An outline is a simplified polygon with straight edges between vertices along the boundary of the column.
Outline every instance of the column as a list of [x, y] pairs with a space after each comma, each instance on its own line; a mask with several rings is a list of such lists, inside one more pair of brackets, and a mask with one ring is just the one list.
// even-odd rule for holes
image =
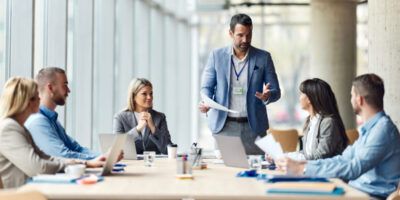
[[352, 0], [311, 0], [311, 35], [310, 39], [311, 46], [310, 77], [318, 77], [328, 82], [331, 86], [335, 94], [338, 104], [341, 116], [345, 125], [346, 129], [355, 128], [355, 118], [350, 101], [351, 96], [350, 94], [352, 82], [355, 75], [356, 67], [356, 1]]
[[400, 1], [396, 0], [370, 0], [368, 3], [368, 9], [369, 17], [368, 21], [369, 43], [369, 72], [378, 74], [384, 80], [385, 86], [384, 108], [398, 127], [400, 126], [400, 93], [399, 95], [400, 87], [400, 81], [399, 77], [400, 73], [400, 7]]

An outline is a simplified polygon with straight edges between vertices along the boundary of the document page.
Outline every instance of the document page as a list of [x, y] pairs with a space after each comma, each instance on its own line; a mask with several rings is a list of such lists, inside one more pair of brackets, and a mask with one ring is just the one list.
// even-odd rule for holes
[[204, 103], [204, 104], [210, 107], [211, 108], [224, 111], [234, 113], [239, 113], [238, 111], [232, 110], [229, 109], [217, 103], [211, 99], [206, 95], [202, 93], [201, 94], [202, 99]]
[[277, 142], [275, 140], [272, 135], [273, 134], [269, 134], [260, 139], [255, 141], [255, 144], [260, 148], [274, 159], [278, 159], [284, 156], [284, 154], [281, 145]]

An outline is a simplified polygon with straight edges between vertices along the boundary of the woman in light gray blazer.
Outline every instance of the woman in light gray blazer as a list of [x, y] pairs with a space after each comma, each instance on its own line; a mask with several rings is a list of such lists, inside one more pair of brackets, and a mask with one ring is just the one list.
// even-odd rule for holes
[[126, 133], [134, 135], [135, 142], [137, 153], [141, 154], [145, 151], [154, 151], [158, 154], [167, 154], [167, 145], [171, 143], [171, 139], [168, 128], [165, 115], [152, 109], [153, 105], [153, 91], [151, 82], [142, 78], [132, 79], [128, 91], [127, 108], [114, 115], [113, 130], [114, 133]]
[[62, 171], [66, 165], [73, 164], [85, 164], [89, 167], [99, 167], [103, 163], [99, 161], [86, 161], [71, 159], [58, 158], [49, 156], [42, 152], [35, 144], [29, 131], [24, 127], [24, 123], [31, 114], [38, 112], [40, 100], [37, 89], [37, 85], [33, 80], [20, 77], [9, 78], [5, 85], [0, 100], [0, 172], [3, 184], [5, 188], [9, 188], [18, 187], [24, 184], [28, 178], [40, 174], [53, 174]]
[[306, 160], [313, 160], [332, 157], [336, 155], [341, 154], [347, 145], [347, 137], [345, 131], [344, 125], [340, 116], [335, 96], [329, 84], [322, 80], [317, 78], [316, 78], [303, 81], [300, 86], [300, 106], [309, 113], [303, 131], [304, 135], [303, 140], [303, 151], [301, 152]]

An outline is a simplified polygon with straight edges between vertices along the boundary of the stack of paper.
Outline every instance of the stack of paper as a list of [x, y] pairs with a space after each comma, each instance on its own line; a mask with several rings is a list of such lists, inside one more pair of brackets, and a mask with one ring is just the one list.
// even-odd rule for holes
[[281, 145], [276, 141], [272, 135], [273, 134], [268, 134], [268, 135], [256, 141], [255, 142], [256, 145], [269, 155], [275, 160], [280, 158], [284, 156], [284, 154]]

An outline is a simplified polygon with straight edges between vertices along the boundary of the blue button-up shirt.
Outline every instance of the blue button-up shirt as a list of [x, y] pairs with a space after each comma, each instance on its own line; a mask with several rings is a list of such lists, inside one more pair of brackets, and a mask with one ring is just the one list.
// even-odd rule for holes
[[58, 115], [55, 111], [53, 111], [42, 105], [40, 108], [38, 113], [31, 115], [25, 123], [25, 127], [29, 130], [33, 138], [36, 145], [44, 152], [49, 155], [58, 157], [73, 158], [88, 160], [92, 159], [98, 156], [99, 154], [92, 151], [85, 147], [83, 147], [71, 137], [66, 134], [65, 130], [62, 126], [57, 119]]
[[400, 136], [397, 128], [389, 117], [382, 111], [375, 115], [360, 128], [360, 138], [351, 146], [347, 147], [342, 154], [331, 158], [312, 161], [308, 161], [306, 165], [306, 170], [305, 174], [309, 176], [322, 176], [330, 178], [336, 177], [341, 179], [350, 180], [349, 185], [360, 190], [376, 196], [386, 197], [395, 190], [400, 180]]

